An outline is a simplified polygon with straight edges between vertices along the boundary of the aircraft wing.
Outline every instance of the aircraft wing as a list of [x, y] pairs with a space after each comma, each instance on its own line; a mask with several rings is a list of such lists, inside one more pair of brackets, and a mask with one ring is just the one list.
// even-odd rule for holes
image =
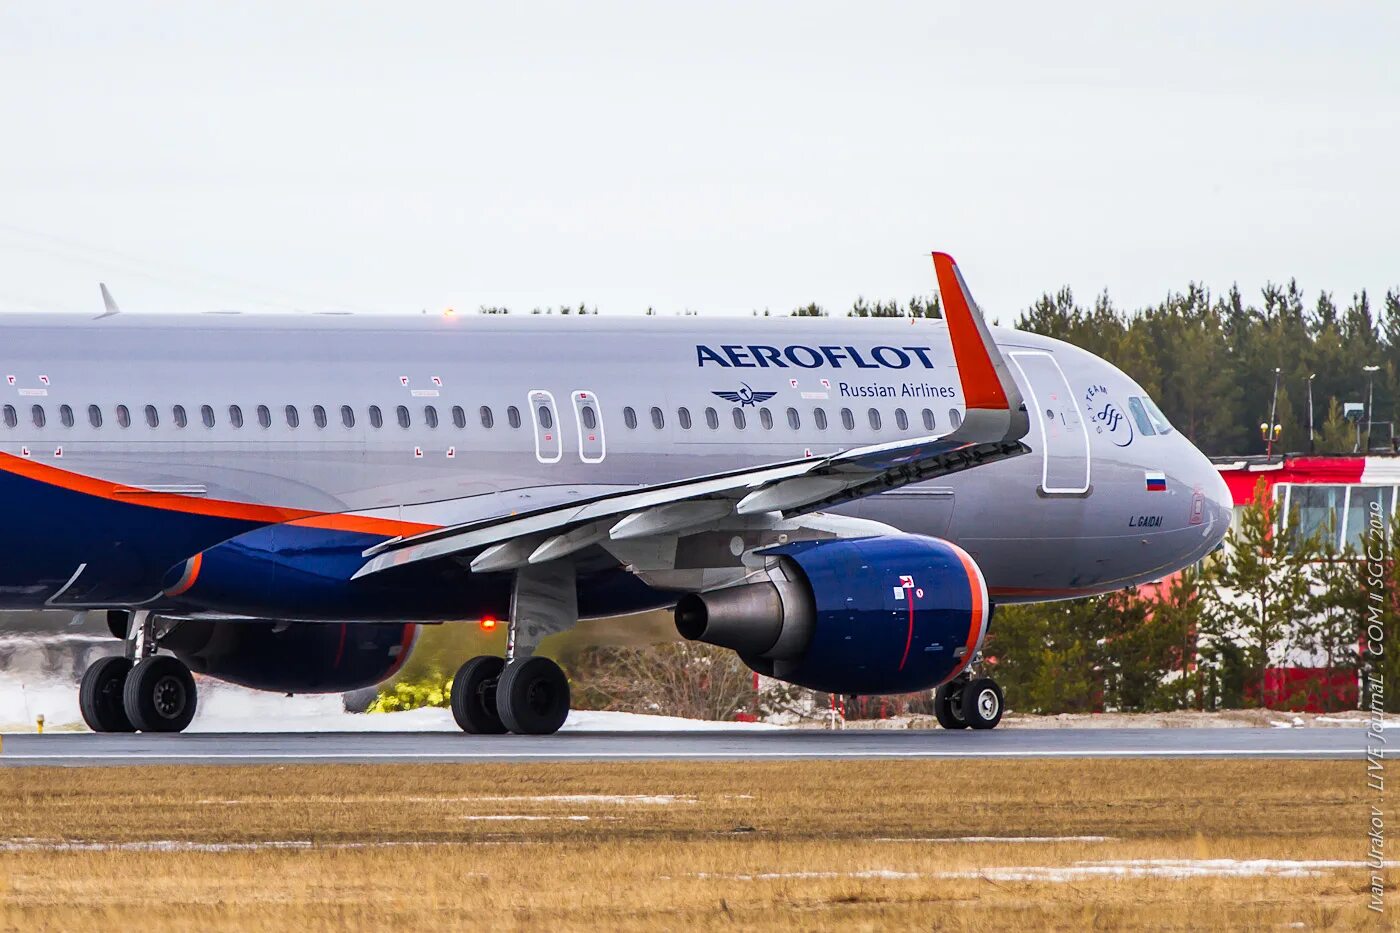
[[953, 432], [855, 448], [829, 456], [809, 457], [601, 495], [581, 501], [439, 529], [386, 541], [364, 552], [368, 562], [356, 573], [356, 579], [417, 562], [444, 558], [469, 559], [474, 572], [503, 571], [559, 559], [592, 546], [658, 536], [678, 536], [714, 528], [733, 518], [772, 514], [787, 518], [1028, 452], [1021, 440], [1028, 431], [1028, 417], [1019, 389], [950, 255], [932, 254], [966, 406], [964, 420]]

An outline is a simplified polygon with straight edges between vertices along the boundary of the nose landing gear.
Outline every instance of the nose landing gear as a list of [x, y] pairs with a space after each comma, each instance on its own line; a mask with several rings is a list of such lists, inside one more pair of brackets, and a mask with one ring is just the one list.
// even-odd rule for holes
[[197, 709], [197, 688], [187, 666], [176, 657], [155, 654], [157, 647], [151, 614], [147, 612], [121, 613], [109, 612], [109, 628], [126, 639], [124, 655], [99, 658], [84, 672], [79, 689], [80, 712], [89, 728], [98, 733], [145, 732], [181, 732], [189, 725]]

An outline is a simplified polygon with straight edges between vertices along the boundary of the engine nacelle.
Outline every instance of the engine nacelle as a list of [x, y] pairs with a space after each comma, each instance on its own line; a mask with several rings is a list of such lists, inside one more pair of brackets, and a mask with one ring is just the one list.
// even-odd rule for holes
[[923, 536], [900, 535], [793, 543], [763, 551], [771, 560], [765, 581], [682, 597], [676, 608], [676, 625], [682, 637], [732, 648], [757, 672], [819, 691], [859, 694], [901, 693], [934, 687], [956, 676], [980, 650], [992, 609], [983, 575], [971, 556], [951, 542]]
[[414, 624], [380, 623], [291, 623], [266, 620], [233, 622], [194, 620], [179, 622], [158, 641], [188, 665], [192, 671], [253, 688], [286, 693], [344, 692], [381, 683], [396, 673], [411, 652], [419, 627]]

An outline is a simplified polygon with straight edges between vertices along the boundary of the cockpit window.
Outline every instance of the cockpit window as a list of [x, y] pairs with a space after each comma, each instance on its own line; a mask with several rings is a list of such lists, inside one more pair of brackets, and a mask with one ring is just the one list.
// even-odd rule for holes
[[1143, 401], [1150, 418], [1158, 433], [1164, 435], [1170, 433], [1173, 429], [1168, 420], [1157, 405], [1149, 398], [1144, 398]]
[[1128, 400], [1129, 408], [1139, 434], [1143, 436], [1151, 436], [1156, 433], [1142, 399], [1138, 397], [1130, 397]]

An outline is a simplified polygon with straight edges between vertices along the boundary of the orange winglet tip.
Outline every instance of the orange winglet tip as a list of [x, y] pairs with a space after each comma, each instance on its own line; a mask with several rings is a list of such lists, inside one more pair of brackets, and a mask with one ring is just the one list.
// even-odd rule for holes
[[944, 313], [967, 407], [976, 409], [1007, 410], [1010, 406], [988, 349], [991, 337], [981, 316], [951, 255], [934, 250], [932, 257], [942, 299]]

